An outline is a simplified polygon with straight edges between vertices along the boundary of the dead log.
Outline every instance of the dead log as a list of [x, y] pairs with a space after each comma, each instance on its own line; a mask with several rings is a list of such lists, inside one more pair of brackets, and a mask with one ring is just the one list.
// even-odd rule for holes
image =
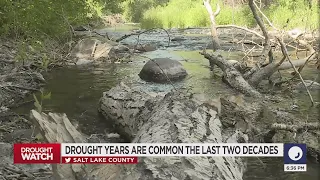
[[303, 124], [299, 125], [294, 124], [296, 125], [280, 124], [276, 123], [272, 124], [270, 128], [272, 129], [270, 130], [284, 130], [293, 132], [297, 133], [296, 132], [304, 130], [320, 130], [320, 124], [316, 122], [312, 122], [314, 123], [307, 123]]
[[307, 153], [309, 157], [311, 157], [314, 162], [320, 162], [320, 149], [319, 145], [320, 125], [318, 122], [306, 122], [298, 117], [285, 111], [274, 108], [268, 103], [264, 102], [249, 102], [238, 100], [239, 97], [221, 98], [221, 120], [223, 125], [227, 124], [236, 126], [240, 130], [248, 135], [248, 141], [257, 143], [281, 143], [286, 142], [299, 143], [303, 143], [307, 144]]
[[[271, 40], [269, 35], [263, 22], [259, 16], [257, 10], [258, 9], [262, 15], [266, 18], [269, 24], [273, 27], [272, 23], [268, 19], [260, 10], [256, 5], [253, 0], [249, 0], [249, 6], [257, 23], [262, 31], [263, 36], [256, 32], [243, 28], [236, 26], [221, 26], [220, 28], [232, 27], [248, 31], [264, 39], [264, 46], [258, 61], [253, 68], [248, 71], [244, 72], [244, 74], [239, 73], [239, 68], [234, 68], [229, 64], [221, 57], [206, 54], [205, 58], [209, 59], [210, 65], [212, 70], [215, 64], [219, 66], [224, 72], [224, 77], [228, 84], [237, 90], [243, 93], [253, 96], [259, 96], [259, 93], [254, 89], [263, 79], [267, 79], [275, 72], [282, 69], [293, 68], [296, 66], [300, 67], [298, 71], [300, 72], [309, 60], [315, 57], [315, 52], [312, 46], [305, 41], [292, 37], [291, 38], [298, 41], [298, 43], [306, 47], [312, 53], [307, 58], [296, 62], [294, 65], [293, 62], [288, 62], [291, 64], [284, 63], [285, 58], [283, 58], [278, 62], [273, 61], [273, 55], [271, 45]], [[203, 0], [208, 12], [209, 12], [211, 21], [213, 22], [211, 29], [216, 30], [217, 26], [215, 26], [214, 18], [210, 4], [210, 0]], [[267, 57], [269, 57], [269, 65], [264, 66]], [[284, 54], [285, 57], [287, 56]]]
[[[237, 142], [238, 133], [224, 133], [218, 115], [219, 107], [219, 103], [205, 101], [200, 95], [190, 93], [186, 90], [177, 91], [168, 93], [164, 97], [160, 95], [149, 94], [136, 87], [131, 88], [122, 83], [104, 94], [100, 101], [100, 107], [99, 111], [107, 118], [111, 118], [126, 135], [132, 138], [132, 143], [210, 143]], [[139, 165], [135, 166], [123, 166], [123, 173], [119, 173], [116, 179], [199, 179], [242, 179], [243, 167], [244, 164], [240, 158], [230, 157], [174, 157], [158, 158], [144, 157], [139, 159]]]
[[252, 77], [247, 81], [253, 86], [257, 86], [263, 79], [268, 78], [273, 75], [273, 73], [277, 71], [283, 62], [285, 61], [286, 57], [284, 56], [280, 62], [273, 62], [269, 64], [265, 67], [261, 69], [253, 74], [252, 73]]
[[[39, 113], [35, 110], [31, 110], [30, 116], [33, 120], [36, 126], [40, 131], [42, 136], [44, 137], [47, 142], [57, 143], [81, 143], [86, 142], [86, 137], [75, 129], [65, 114], [51, 113], [46, 114], [44, 113]], [[68, 180], [91, 179], [96, 178], [100, 180], [112, 180], [114, 174], [119, 172], [121, 167], [117, 165], [88, 165], [84, 166], [83, 164], [52, 164], [53, 175], [55, 180]]]
[[[48, 113], [50, 114], [41, 113], [41, 114], [34, 110], [31, 110], [30, 116], [34, 121], [36, 126], [40, 131], [41, 135], [44, 137], [47, 142], [70, 143], [76, 143], [84, 142], [83, 136], [73, 127], [68, 119], [65, 114], [58, 114]], [[65, 179], [76, 180], [77, 178], [75, 174], [79, 174], [81, 172], [81, 168], [77, 168], [75, 164], [73, 169], [72, 165], [67, 164], [65, 165], [57, 164], [53, 164], [52, 167], [54, 175], [54, 179], [59, 180]]]
[[[304, 66], [308, 58], [303, 58], [305, 59], [301, 59], [292, 61], [292, 62], [295, 67], [299, 67]], [[291, 66], [290, 62], [285, 62], [280, 66], [279, 66], [278, 70], [292, 69], [290, 68], [292, 68], [292, 64]]]

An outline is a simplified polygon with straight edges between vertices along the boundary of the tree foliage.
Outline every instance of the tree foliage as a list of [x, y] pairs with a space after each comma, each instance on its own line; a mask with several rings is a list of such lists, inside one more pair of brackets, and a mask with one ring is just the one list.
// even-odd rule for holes
[[114, 12], [118, 10], [112, 8], [119, 8], [118, 3], [122, 1], [112, 0], [54, 0], [56, 1], [48, 0], [31, 0], [27, 1], [17, 0], [0, 0], [0, 26], [2, 27], [0, 30], [2, 35], [13, 35], [17, 37], [34, 36], [45, 36], [56, 37], [68, 33], [70, 26], [74, 26], [86, 23], [95, 19], [102, 15], [106, 11]]
[[133, 22], [140, 22], [142, 19], [145, 12], [153, 7], [155, 7], [159, 5], [164, 5], [170, 1], [168, 0], [125, 0], [123, 4], [124, 14], [124, 16], [128, 21]]
[[[206, 26], [210, 25], [208, 16], [203, 4], [203, 0], [164, 0], [160, 1], [152, 0], [126, 0], [124, 4], [124, 14], [127, 20], [134, 22], [141, 22], [143, 28], [147, 28], [162, 27], [167, 28], [178, 27], [182, 28], [187, 27], [193, 27]], [[304, 28], [312, 30], [319, 27], [317, 9], [318, 9], [317, 0], [264, 0], [256, 2], [263, 12], [273, 23], [276, 27], [288, 29], [297, 28]], [[213, 10], [218, 2], [221, 7], [221, 11], [216, 20], [217, 24], [223, 25], [228, 24], [234, 24], [242, 26], [253, 27], [257, 25], [248, 6], [248, 0], [212, 0], [211, 3]]]

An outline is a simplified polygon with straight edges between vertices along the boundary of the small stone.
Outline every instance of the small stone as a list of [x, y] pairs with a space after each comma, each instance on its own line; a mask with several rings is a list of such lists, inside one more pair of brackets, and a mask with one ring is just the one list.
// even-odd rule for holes
[[293, 104], [292, 106], [291, 104], [291, 108], [290, 106], [291, 110], [297, 110], [295, 109], [299, 108], [299, 106], [295, 104]]
[[82, 26], [77, 26], [79, 27], [75, 27], [74, 30], [75, 31], [87, 31], [90, 29], [88, 27]]
[[114, 51], [117, 53], [121, 53], [130, 51], [129, 50], [129, 48], [127, 46], [119, 44], [120, 45], [114, 46]]
[[175, 37], [170, 40], [172, 41], [184, 41], [186, 39], [183, 37]]
[[139, 45], [136, 47], [136, 51], [137, 50], [141, 52], [146, 52], [155, 51], [157, 48], [157, 46], [153, 44], [146, 44], [144, 45]]

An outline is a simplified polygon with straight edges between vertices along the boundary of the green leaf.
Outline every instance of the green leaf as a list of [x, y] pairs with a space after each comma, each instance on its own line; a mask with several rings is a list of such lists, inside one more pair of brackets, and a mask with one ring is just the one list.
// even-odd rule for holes
[[36, 108], [36, 109], [39, 113], [42, 112], [42, 108], [40, 104], [36, 102], [34, 102], [34, 104]]
[[49, 92], [49, 93], [43, 96], [43, 99], [51, 99], [51, 92]]
[[39, 102], [35, 94], [33, 94], [33, 95], [35, 102], [35, 103], [39, 104]]
[[34, 137], [38, 140], [43, 140], [43, 135], [42, 137], [41, 133], [39, 133]]
[[34, 105], [36, 108], [36, 109], [39, 113], [42, 112], [42, 107], [37, 98], [35, 95], [36, 94], [33, 94], [34, 100], [35, 100]]

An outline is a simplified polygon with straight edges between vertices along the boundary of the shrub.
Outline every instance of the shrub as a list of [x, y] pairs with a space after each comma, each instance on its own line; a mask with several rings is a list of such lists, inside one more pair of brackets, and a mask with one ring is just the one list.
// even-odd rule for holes
[[[189, 27], [201, 27], [210, 25], [208, 14], [201, 1], [189, 0], [171, 0], [167, 6], [160, 6], [154, 7], [146, 11], [141, 21], [141, 24], [143, 28], [161, 27], [168, 28], [176, 27], [180, 28]], [[249, 14], [250, 10], [249, 8], [244, 6], [234, 10], [228, 6], [222, 6], [219, 14], [216, 19], [216, 23], [220, 25], [233, 24], [243, 25], [247, 25], [251, 26], [255, 24], [255, 22], [251, 14]], [[216, 7], [214, 2], [212, 2], [213, 11]]]
[[318, 16], [317, 11], [318, 5], [317, 7], [316, 1], [312, 1], [312, 5], [310, 9], [309, 5], [304, 1], [306, 0], [278, 0], [273, 4], [266, 10], [266, 14], [269, 18], [272, 23], [279, 28], [290, 29], [298, 27], [301, 28], [305, 28], [309, 30], [311, 30], [319, 28]]
[[[140, 20], [142, 28], [149, 28], [160, 27], [169, 28], [176, 27], [180, 28], [189, 27], [201, 27], [210, 25], [208, 14], [201, 0], [170, 0], [166, 6], [160, 5], [153, 7], [149, 7], [148, 10], [143, 13], [143, 17]], [[269, 19], [279, 28], [284, 28], [290, 29], [296, 27], [303, 27], [309, 29], [315, 29], [319, 27], [317, 11], [318, 7], [315, 0], [312, 1], [312, 6], [310, 9], [308, 4], [303, 0], [278, 0], [273, 2], [270, 6], [265, 9], [262, 9]], [[216, 23], [219, 25], [233, 24], [243, 26], [252, 27], [257, 26], [251, 11], [247, 3], [246, 4], [238, 5], [234, 8], [227, 5], [222, 5], [220, 14], [216, 18]], [[213, 12], [215, 11], [216, 1], [212, 1]], [[289, 18], [289, 24], [286, 23]]]
[[[16, 37], [29, 37], [31, 36], [39, 38], [40, 36], [59, 37], [63, 40], [63, 35], [67, 34], [70, 29], [70, 25], [75, 26], [84, 24], [97, 19], [105, 12], [107, 11], [105, 7], [112, 2], [117, 4], [118, 0], [67, 0], [69, 1], [61, 0], [52, 1], [40, 0], [27, 1], [5, 0], [0, 0], [0, 26], [4, 28], [0, 29], [1, 35], [13, 35]], [[118, 7], [115, 5], [108, 8], [113, 8]]]

